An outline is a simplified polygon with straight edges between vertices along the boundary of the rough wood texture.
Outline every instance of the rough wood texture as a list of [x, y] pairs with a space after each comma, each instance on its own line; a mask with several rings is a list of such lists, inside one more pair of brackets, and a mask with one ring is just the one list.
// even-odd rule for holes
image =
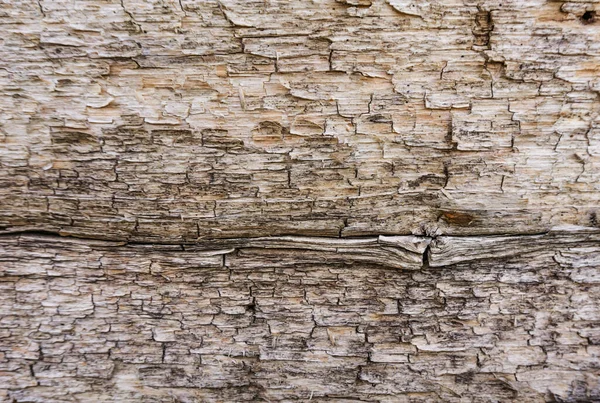
[[112, 401], [272, 401], [489, 402], [600, 401], [600, 39], [600, 0], [29, 0], [0, 2], [0, 402]]
[[314, 1], [239, 0], [167, 1], [30, 1], [3, 3], [0, 30], [0, 84], [2, 165], [0, 193], [3, 231], [38, 229], [86, 237], [166, 242], [207, 238], [285, 235], [338, 236], [442, 233], [460, 235], [545, 231], [559, 224], [597, 226], [600, 155], [599, 100], [600, 30], [594, 16], [598, 1], [495, 0], [491, 1], [330, 0]]
[[[139, 245], [33, 236], [7, 237], [2, 243], [0, 382], [6, 389], [4, 397], [18, 401], [266, 401], [300, 399], [399, 402], [583, 401], [600, 400], [600, 243], [600, 232], [560, 235], [561, 242], [542, 243], [538, 237], [524, 238], [520, 245], [511, 245], [511, 256], [498, 260], [496, 250], [508, 242], [505, 238], [491, 239], [479, 248], [479, 254], [452, 265], [418, 270], [398, 270], [362, 257], [355, 259], [353, 250], [316, 252], [276, 241], [211, 251], [201, 246]], [[430, 260], [447, 260], [444, 250], [432, 245]], [[379, 249], [377, 242], [363, 248]]]

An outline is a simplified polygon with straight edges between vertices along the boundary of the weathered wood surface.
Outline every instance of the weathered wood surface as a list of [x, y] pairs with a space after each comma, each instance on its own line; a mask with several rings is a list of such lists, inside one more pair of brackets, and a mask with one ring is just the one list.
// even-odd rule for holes
[[[537, 237], [513, 246], [511, 257], [496, 258], [492, 242], [480, 247], [480, 258], [442, 267], [400, 270], [360, 259], [351, 264], [353, 251], [317, 252], [293, 247], [287, 249], [247, 246], [209, 251], [183, 245], [140, 245], [25, 235], [4, 237], [1, 244], [0, 343], [0, 384], [4, 385], [4, 398], [19, 401], [271, 401], [282, 400], [415, 402], [516, 401], [591, 401], [600, 399], [600, 246], [597, 233], [584, 239], [579, 235], [562, 234], [562, 241], [540, 249]], [[430, 249], [434, 261], [440, 252], [434, 245]]]
[[282, 401], [485, 402], [600, 401], [600, 29], [598, 0], [219, 0], [7, 0], [0, 2], [0, 402], [117, 401]]
[[4, 1], [0, 16], [0, 84], [2, 168], [0, 194], [3, 231], [38, 229], [79, 236], [154, 241], [284, 235], [339, 236], [442, 233], [460, 235], [541, 232], [562, 224], [597, 226], [600, 155], [599, 103], [600, 31], [595, 15], [597, 1], [506, 0], [482, 1], [343, 0], [283, 1], [270, 0], [90, 1]]

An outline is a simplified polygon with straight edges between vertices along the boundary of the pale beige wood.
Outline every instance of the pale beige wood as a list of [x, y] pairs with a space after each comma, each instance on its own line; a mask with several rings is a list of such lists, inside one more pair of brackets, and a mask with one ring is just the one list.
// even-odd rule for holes
[[600, 29], [598, 0], [35, 0], [3, 2], [0, 7], [0, 402], [119, 401], [275, 401], [485, 402], [600, 401], [600, 223]]
[[[521, 244], [497, 237], [461, 240], [463, 244], [477, 240], [478, 257], [471, 254], [455, 264], [410, 270], [387, 266], [387, 261], [368, 251], [357, 259], [355, 249], [346, 247], [313, 250], [298, 246], [330, 242], [301, 239], [236, 241], [234, 248], [209, 250], [202, 246], [148, 244], [142, 245], [27, 235], [0, 238], [0, 306], [3, 398], [19, 401], [163, 401], [174, 398], [192, 401], [354, 400], [395, 402], [400, 401], [592, 401], [598, 399], [599, 359], [600, 245], [596, 233], [556, 233], [550, 242], [547, 235], [522, 237]], [[360, 239], [354, 243], [374, 252], [382, 247], [375, 241]], [[431, 248], [431, 260], [448, 259], [434, 244]], [[514, 253], [499, 256], [497, 251], [509, 245]]]
[[428, 0], [319, 1], [256, 0], [159, 1], [113, 0], [100, 3], [93, 1], [9, 2], [3, 6], [0, 58], [1, 151], [0, 228], [6, 232], [36, 229], [84, 237], [146, 241], [193, 241], [197, 238], [228, 238], [284, 235], [339, 236], [430, 234], [464, 235], [545, 232], [558, 225], [598, 226], [600, 133], [598, 127], [599, 52], [600, 32], [594, 15], [597, 2]]

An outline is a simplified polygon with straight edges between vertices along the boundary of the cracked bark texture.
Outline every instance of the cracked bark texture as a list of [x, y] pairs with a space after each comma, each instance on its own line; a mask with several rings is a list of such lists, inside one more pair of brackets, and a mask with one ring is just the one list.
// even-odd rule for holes
[[103, 0], [3, 1], [0, 15], [0, 401], [379, 401], [383, 402], [600, 401], [600, 42], [599, 1], [495, 0]]

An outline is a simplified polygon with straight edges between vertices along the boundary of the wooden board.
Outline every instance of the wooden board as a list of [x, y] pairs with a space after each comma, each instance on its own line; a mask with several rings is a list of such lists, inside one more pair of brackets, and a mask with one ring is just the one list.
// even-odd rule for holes
[[246, 401], [511, 402], [600, 401], [600, 29], [598, 0], [67, 0], [3, 1], [0, 11], [0, 402], [131, 401], [239, 402]]

